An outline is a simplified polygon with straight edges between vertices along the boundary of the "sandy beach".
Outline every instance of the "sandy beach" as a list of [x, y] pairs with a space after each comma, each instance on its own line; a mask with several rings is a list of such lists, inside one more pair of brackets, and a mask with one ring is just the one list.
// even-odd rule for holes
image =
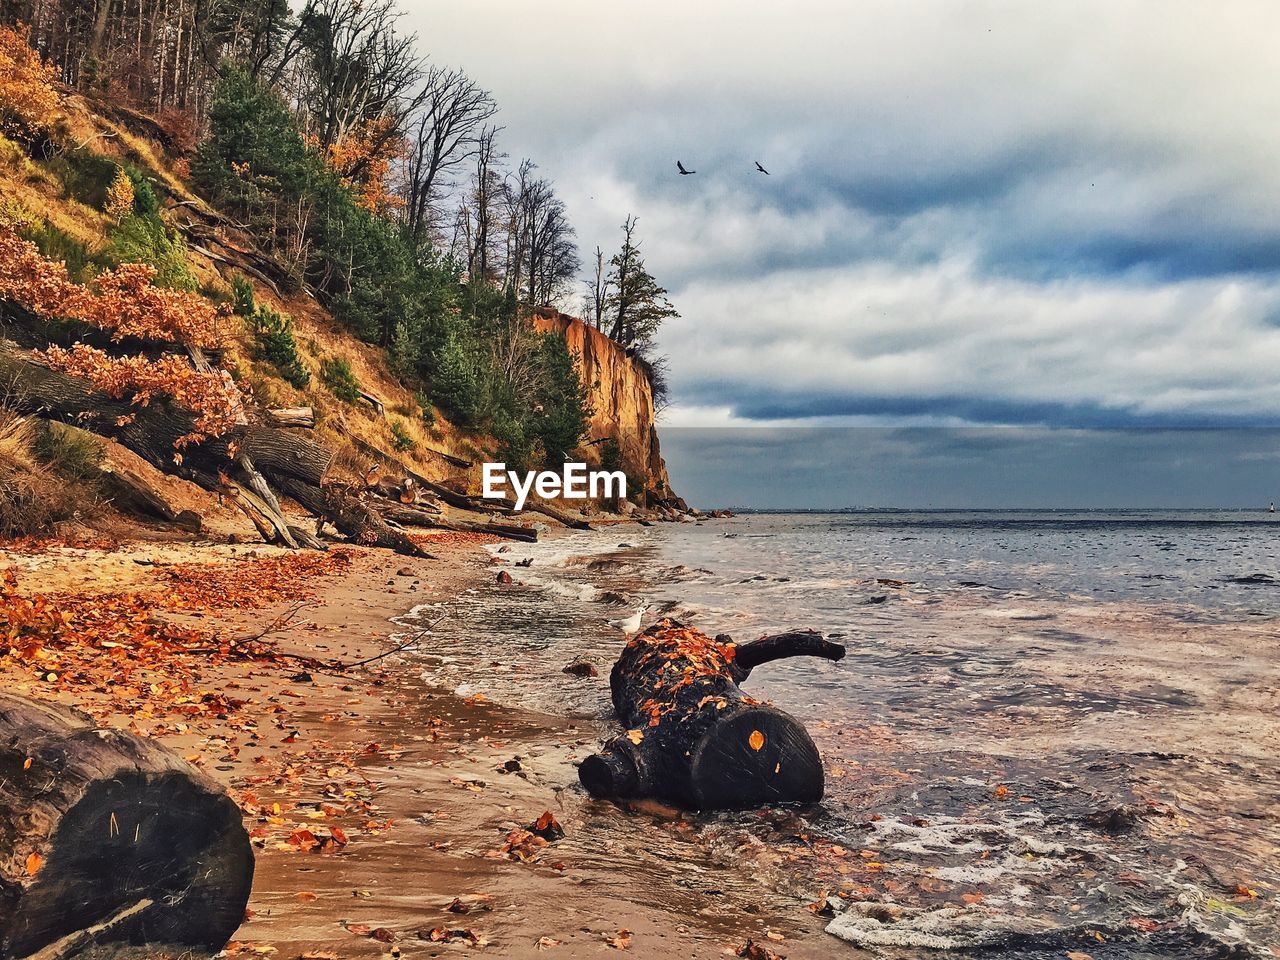
[[[298, 957], [434, 956], [480, 948], [501, 956], [604, 956], [621, 949], [636, 957], [712, 957], [736, 953], [750, 938], [792, 958], [827, 955], [831, 943], [802, 905], [770, 913], [751, 884], [714, 857], [681, 813], [659, 807], [627, 810], [590, 800], [577, 786], [574, 762], [594, 749], [597, 733], [561, 718], [492, 704], [427, 686], [414, 668], [412, 648], [346, 671], [338, 666], [381, 656], [398, 645], [392, 619], [420, 603], [445, 601], [494, 577], [495, 564], [476, 536], [453, 536], [428, 543], [439, 560], [407, 562], [384, 552], [347, 549], [320, 561], [272, 548], [135, 543], [42, 549], [8, 556], [21, 594], [71, 595], [90, 605], [93, 597], [132, 591], [155, 602], [145, 613], [217, 638], [249, 638], [276, 624], [254, 657], [166, 658], [120, 647], [97, 651], [55, 678], [6, 657], [4, 681], [20, 693], [70, 702], [106, 723], [153, 736], [224, 783], [243, 809], [258, 861], [248, 917], [229, 950], [232, 955]], [[202, 575], [200, 610], [162, 611], [174, 598], [173, 583]], [[549, 810], [566, 834], [546, 847], [519, 832]], [[477, 635], [473, 668], [482, 671], [503, 655]], [[598, 835], [632, 837], [621, 850]], [[566, 683], [607, 683], [607, 678], [564, 677]], [[649, 846], [663, 851], [635, 870]]]

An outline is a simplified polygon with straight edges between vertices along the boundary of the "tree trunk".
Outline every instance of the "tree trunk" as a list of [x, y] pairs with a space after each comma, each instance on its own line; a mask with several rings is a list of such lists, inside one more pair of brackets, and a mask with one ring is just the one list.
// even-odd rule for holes
[[0, 957], [65, 956], [94, 942], [178, 944], [220, 950], [243, 921], [254, 869], [253, 855], [239, 808], [216, 783], [156, 743], [124, 732], [96, 729], [90, 718], [73, 710], [0, 692]]
[[312, 429], [315, 425], [315, 417], [313, 408], [309, 406], [301, 407], [269, 409], [265, 413], [271, 425], [280, 428], [291, 428]]
[[579, 772], [581, 783], [593, 796], [626, 799], [654, 796], [685, 807], [703, 810], [749, 808], [771, 803], [818, 801], [824, 793], [824, 775], [820, 755], [804, 727], [787, 713], [745, 695], [739, 687], [757, 665], [790, 656], [816, 656], [839, 661], [846, 650], [815, 632], [784, 633], [740, 646], [723, 636], [714, 640], [671, 619], [663, 619], [629, 642], [611, 672], [612, 698], [618, 718], [630, 730], [584, 761]]
[[0, 346], [0, 380], [11, 388], [12, 405], [20, 412], [74, 424], [118, 442], [160, 470], [191, 480], [210, 491], [230, 494], [268, 540], [279, 540], [291, 546], [318, 546], [320, 541], [286, 521], [267, 482], [359, 543], [388, 548], [410, 556], [429, 557], [412, 539], [390, 527], [374, 508], [325, 479], [334, 452], [292, 431], [249, 423], [226, 434], [175, 450], [175, 442], [193, 430], [194, 416], [161, 400], [142, 408], [97, 394], [87, 381], [57, 373]]
[[106, 441], [98, 441], [101, 445], [102, 459], [98, 466], [107, 493], [117, 508], [142, 516], [159, 519], [193, 533], [199, 533], [202, 528], [202, 517], [191, 510], [179, 509], [171, 504], [167, 493], [157, 481], [157, 473], [152, 466], [119, 445]]

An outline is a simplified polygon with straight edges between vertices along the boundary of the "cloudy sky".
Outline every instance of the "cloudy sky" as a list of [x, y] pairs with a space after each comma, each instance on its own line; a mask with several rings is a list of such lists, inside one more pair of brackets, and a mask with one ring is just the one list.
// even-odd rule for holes
[[[797, 431], [818, 426], [855, 427], [841, 449], [848, 481], [822, 494], [823, 503], [888, 503], [906, 487], [858, 481], [869, 461], [848, 460], [861, 427], [948, 428], [912, 433], [911, 460], [876, 459], [875, 478], [921, 476], [916, 503], [956, 497], [995, 506], [994, 477], [1005, 501], [1058, 503], [1057, 485], [1031, 470], [1009, 488], [1007, 441], [1078, 453], [1059, 464], [1097, 504], [1144, 502], [1116, 461], [1139, 457], [1169, 483], [1148, 487], [1150, 505], [1280, 498], [1276, 434], [1256, 428], [1280, 423], [1280, 7], [1273, 2], [1174, 0], [772, 2], [690, 0], [611, 5], [585, 0], [489, 0], [482, 16], [469, 4], [413, 3], [409, 20], [436, 61], [464, 68], [498, 97], [507, 152], [533, 158], [566, 200], [583, 249], [616, 247], [623, 217], [636, 214], [647, 262], [683, 314], [660, 337], [672, 367], [673, 400], [664, 431], [675, 483], [706, 503], [731, 497], [747, 456], [796, 447]], [[742, 445], [712, 472], [685, 430], [714, 427], [744, 431], [717, 434], [716, 450]], [[945, 471], [960, 439], [989, 454], [967, 486]], [[1205, 428], [1237, 428], [1219, 478], [1199, 460], [1213, 449]], [[779, 501], [792, 484], [743, 490], [758, 505]], [[676, 176], [677, 158], [698, 175]]]

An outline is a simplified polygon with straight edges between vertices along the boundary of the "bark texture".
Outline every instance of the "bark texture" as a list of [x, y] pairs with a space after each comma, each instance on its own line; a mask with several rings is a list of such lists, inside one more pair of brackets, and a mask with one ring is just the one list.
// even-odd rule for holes
[[824, 793], [824, 773], [819, 753], [802, 724], [786, 713], [745, 694], [738, 686], [762, 663], [793, 656], [815, 656], [837, 661], [844, 656], [844, 648], [811, 631], [780, 634], [739, 646], [727, 637], [713, 638], [665, 618], [630, 640], [612, 670], [610, 681], [615, 712], [629, 732], [612, 740], [580, 766], [580, 781], [592, 795], [617, 799], [656, 797], [692, 809], [750, 808], [772, 803], [817, 801]]
[[89, 717], [67, 708], [0, 692], [0, 957], [66, 956], [94, 942], [179, 944], [220, 950], [242, 922], [254, 871], [253, 855], [238, 806], [213, 781], [156, 743], [121, 731], [97, 729]]

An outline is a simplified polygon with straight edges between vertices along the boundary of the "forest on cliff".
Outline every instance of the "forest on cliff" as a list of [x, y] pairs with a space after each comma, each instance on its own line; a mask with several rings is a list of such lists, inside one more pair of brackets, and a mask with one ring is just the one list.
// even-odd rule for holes
[[[0, 43], [0, 128], [6, 195], [0, 218], [0, 303], [9, 446], [67, 450], [75, 437], [15, 424], [31, 412], [111, 438], [159, 469], [233, 497], [268, 538], [298, 544], [313, 540], [282, 514], [275, 494], [286, 494], [355, 537], [407, 549], [393, 524], [331, 477], [342, 475], [343, 446], [456, 468], [488, 455], [522, 466], [558, 465], [577, 449], [610, 466], [624, 466], [615, 436], [589, 437], [593, 389], [561, 331], [531, 322], [535, 311], [574, 305], [640, 370], [647, 404], [661, 403], [664, 387], [653, 334], [676, 311], [643, 263], [634, 217], [626, 216], [618, 253], [593, 252], [587, 279], [565, 206], [531, 159], [507, 163], [494, 98], [464, 72], [428, 61], [391, 0], [310, 0], [294, 11], [284, 2], [166, 0], [30, 1], [4, 6]], [[12, 532], [39, 532], [48, 523], [35, 491], [10, 509]], [[666, 477], [636, 476], [633, 487], [663, 498]], [[380, 416], [364, 431], [348, 413], [368, 406]], [[317, 428], [310, 438], [297, 438], [297, 410]]]

